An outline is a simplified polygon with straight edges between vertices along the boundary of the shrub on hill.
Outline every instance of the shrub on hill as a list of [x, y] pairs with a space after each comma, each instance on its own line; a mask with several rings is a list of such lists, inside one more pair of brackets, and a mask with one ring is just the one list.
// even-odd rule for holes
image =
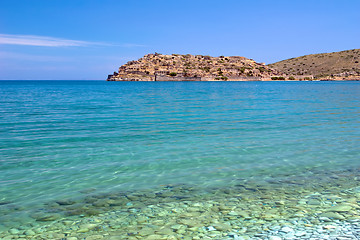
[[170, 72], [169, 75], [173, 77], [177, 75], [177, 73], [175, 72]]

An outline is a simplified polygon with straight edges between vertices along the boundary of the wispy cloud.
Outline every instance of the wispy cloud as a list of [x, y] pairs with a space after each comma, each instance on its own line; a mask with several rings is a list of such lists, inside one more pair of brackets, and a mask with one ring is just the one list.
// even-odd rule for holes
[[0, 35], [0, 44], [13, 45], [39, 46], [48, 47], [74, 47], [97, 46], [116, 46], [128, 48], [133, 47], [144, 47], [144, 45], [125, 43], [127, 44], [117, 44], [98, 42], [82, 41], [78, 40], [74, 40], [44, 36], [28, 35], [1, 34]]
[[93, 45], [95, 43], [89, 42], [76, 40], [72, 40], [59, 38], [48, 37], [44, 36], [26, 35], [18, 35], [4, 34], [0, 34], [0, 44], [17, 45], [38, 46], [54, 47], [83, 46]]

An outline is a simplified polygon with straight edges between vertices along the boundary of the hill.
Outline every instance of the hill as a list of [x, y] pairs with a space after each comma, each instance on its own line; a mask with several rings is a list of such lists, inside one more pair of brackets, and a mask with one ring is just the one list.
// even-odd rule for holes
[[253, 60], [238, 56], [221, 57], [215, 57], [199, 55], [182, 55], [178, 54], [166, 55], [157, 53], [153, 54], [148, 54], [137, 60], [128, 62], [119, 68], [118, 72], [108, 76], [108, 81], [217, 81], [222, 81], [231, 80], [235, 81], [258, 80], [270, 80], [274, 76], [282, 76], [281, 72], [270, 67], [262, 63], [258, 63]]
[[354, 49], [345, 51], [329, 53], [313, 54], [285, 60], [268, 65], [268, 66], [277, 70], [283, 72], [288, 76], [297, 75], [313, 75], [317, 79], [344, 80], [356, 80], [360, 79], [360, 49]]

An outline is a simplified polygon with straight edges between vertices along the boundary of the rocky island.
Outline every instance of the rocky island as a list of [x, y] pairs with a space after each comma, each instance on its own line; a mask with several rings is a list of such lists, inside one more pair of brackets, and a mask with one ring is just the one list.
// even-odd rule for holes
[[199, 55], [189, 55], [191, 54], [182, 55], [178, 54], [166, 55], [156, 53], [154, 54], [148, 54], [138, 60], [128, 62], [119, 68], [119, 70], [108, 76], [108, 81], [227, 81], [249, 81], [270, 80], [276, 78], [281, 79], [283, 73], [262, 63], [258, 63], [251, 59], [239, 56], [219, 57], [215, 57]]
[[360, 49], [354, 49], [345, 51], [329, 53], [313, 54], [285, 60], [267, 65], [255, 61], [241, 56], [221, 56], [217, 57], [187, 54], [183, 55], [179, 54], [165, 55], [157, 53], [152, 54], [148, 54], [138, 60], [130, 61], [120, 67], [118, 71], [108, 76], [107, 81], [260, 81], [285, 80], [360, 80]]

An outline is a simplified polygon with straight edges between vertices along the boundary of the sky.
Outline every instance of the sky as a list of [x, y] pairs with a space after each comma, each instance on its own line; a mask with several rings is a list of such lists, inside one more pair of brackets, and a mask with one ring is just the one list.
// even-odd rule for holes
[[113, 72], [128, 61], [135, 60], [147, 54], [156, 52], [164, 54], [196, 54], [216, 56], [242, 56], [267, 64], [294, 57], [316, 53], [332, 52], [360, 48], [360, 0], [254, 0], [250, 1], [234, 0], [184, 0], [178, 1], [170, 0], [9, 0], [0, 0], [0, 80], [104, 80]]

